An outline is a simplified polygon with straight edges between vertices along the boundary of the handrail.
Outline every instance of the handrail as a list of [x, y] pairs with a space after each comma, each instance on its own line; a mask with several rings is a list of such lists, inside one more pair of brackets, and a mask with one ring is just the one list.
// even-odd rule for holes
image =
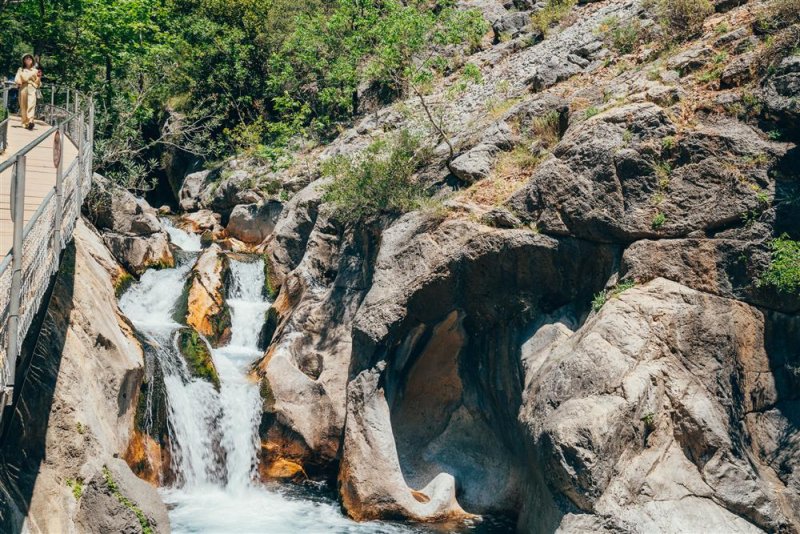
[[[47, 130], [0, 163], [0, 173], [11, 171], [12, 177], [9, 201], [13, 223], [13, 244], [10, 253], [0, 256], [0, 409], [13, 401], [17, 361], [22, 343], [50, 284], [51, 277], [57, 270], [61, 251], [70, 240], [84, 199], [91, 184], [94, 134], [94, 106], [92, 97], [70, 88], [63, 91], [63, 102], [56, 102], [59, 86], [48, 84], [41, 89], [50, 92], [50, 102], [44, 104], [45, 120], [51, 125]], [[47, 193], [27, 222], [25, 220], [25, 195], [26, 161], [29, 154], [46, 140], [57, 134], [63, 144], [58, 159], [54, 163], [55, 184]], [[76, 144], [77, 156], [68, 166], [63, 161], [66, 143]], [[7, 105], [11, 84], [3, 80], [3, 110]]]

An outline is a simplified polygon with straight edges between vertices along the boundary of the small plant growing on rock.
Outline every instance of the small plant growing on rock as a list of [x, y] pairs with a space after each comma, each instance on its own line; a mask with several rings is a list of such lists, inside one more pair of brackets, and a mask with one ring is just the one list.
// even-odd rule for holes
[[662, 139], [662, 149], [666, 151], [670, 151], [675, 148], [676, 144], [676, 141], [674, 136], [667, 136]]
[[655, 230], [662, 228], [666, 221], [666, 216], [663, 212], [659, 211], [653, 218], [651, 223], [651, 227]]
[[547, 34], [550, 28], [565, 18], [572, 8], [577, 2], [577, 0], [548, 0], [543, 8], [535, 13], [531, 17], [531, 22], [534, 28], [540, 31], [543, 35]]
[[701, 33], [705, 19], [714, 11], [712, 3], [708, 0], [659, 0], [657, 5], [658, 17], [661, 24], [667, 34], [673, 36], [678, 40], [687, 40]]
[[544, 145], [549, 148], [557, 143], [560, 139], [561, 132], [560, 129], [560, 116], [558, 112], [554, 110], [535, 118], [532, 123], [532, 133], [541, 140]]
[[605, 20], [601, 25], [600, 30], [604, 35], [605, 39], [616, 52], [622, 55], [632, 53], [641, 41], [642, 30], [641, 23], [636, 19], [623, 23], [617, 16], [612, 16]]
[[613, 298], [616, 298], [624, 292], [636, 286], [636, 282], [632, 280], [627, 280], [619, 283], [611, 289], [604, 290], [594, 295], [592, 302], [592, 310], [596, 312], [600, 310], [607, 301]]
[[654, 163], [653, 168], [657, 181], [658, 187], [663, 190], [668, 187], [672, 171], [671, 165], [665, 161], [658, 161]]
[[147, 517], [137, 505], [123, 494], [122, 494], [111, 473], [107, 466], [103, 466], [103, 473], [104, 479], [108, 488], [116, 499], [124, 506], [133, 512], [136, 516], [142, 529], [142, 534], [154, 534], [153, 529]]
[[588, 119], [597, 115], [601, 112], [600, 111], [597, 107], [593, 106], [587, 108], [584, 113], [586, 119]]
[[646, 413], [641, 419], [645, 426], [645, 428], [648, 432], [652, 432], [655, 428], [655, 413], [651, 412]]
[[72, 491], [73, 496], [77, 501], [81, 498], [83, 491], [83, 482], [80, 478], [74, 479], [70, 478], [66, 480], [66, 484]]
[[784, 293], [795, 294], [800, 294], [800, 242], [790, 239], [787, 234], [783, 234], [779, 237], [774, 239], [770, 242], [771, 254], [770, 264], [766, 271], [757, 283], [758, 286], [772, 286]]

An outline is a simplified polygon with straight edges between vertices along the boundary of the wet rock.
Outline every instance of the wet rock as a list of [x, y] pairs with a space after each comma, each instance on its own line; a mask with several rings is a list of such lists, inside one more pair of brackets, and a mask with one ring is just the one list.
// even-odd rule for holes
[[211, 355], [210, 349], [204, 340], [199, 336], [197, 332], [189, 328], [182, 328], [176, 334], [176, 342], [180, 352], [186, 361], [190, 372], [193, 376], [207, 381], [212, 384], [217, 391], [219, 391], [220, 385], [219, 377]]
[[221, 215], [210, 210], [206, 209], [201, 209], [191, 213], [186, 213], [181, 215], [177, 222], [178, 226], [186, 231], [201, 234], [207, 231], [211, 231], [214, 235], [222, 232], [221, 219]]
[[141, 276], [148, 268], [162, 268], [174, 266], [174, 260], [170, 246], [169, 236], [164, 231], [143, 236], [119, 234], [107, 231], [103, 236], [105, 244], [114, 256], [128, 271], [136, 276]]
[[273, 231], [283, 208], [283, 203], [271, 200], [260, 203], [240, 205], [236, 206], [231, 213], [226, 230], [229, 235], [245, 243], [256, 244], [263, 242]]
[[212, 346], [224, 345], [230, 339], [230, 311], [225, 302], [224, 292], [227, 269], [227, 260], [217, 244], [211, 244], [198, 258], [187, 281], [186, 304], [176, 311], [177, 315], [185, 318], [186, 323], [208, 339]]

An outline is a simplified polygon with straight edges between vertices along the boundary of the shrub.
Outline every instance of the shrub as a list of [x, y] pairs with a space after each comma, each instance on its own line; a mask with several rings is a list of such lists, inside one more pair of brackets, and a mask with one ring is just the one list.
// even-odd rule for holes
[[662, 212], [658, 211], [653, 218], [651, 225], [654, 230], [658, 230], [663, 226], [666, 221], [666, 215]]
[[560, 116], [558, 112], [554, 110], [537, 117], [532, 121], [532, 133], [541, 140], [546, 147], [550, 147], [557, 143], [560, 139], [561, 132], [560, 121]]
[[633, 52], [641, 41], [642, 29], [640, 21], [636, 19], [623, 24], [617, 17], [611, 17], [602, 23], [601, 28], [609, 45], [620, 54], [628, 54]]
[[577, 0], [548, 0], [544, 7], [531, 16], [531, 21], [534, 28], [539, 30], [542, 34], [546, 35], [550, 27], [561, 21], [570, 11], [577, 2]]
[[705, 19], [714, 11], [712, 3], [708, 0], [658, 0], [658, 17], [666, 32], [678, 40], [685, 40], [698, 35], [702, 30]]
[[780, 292], [800, 294], [800, 241], [791, 240], [786, 233], [772, 240], [770, 244], [772, 255], [769, 267], [756, 285], [769, 285], [777, 288]]
[[423, 193], [421, 186], [413, 179], [413, 174], [424, 158], [420, 153], [420, 140], [403, 129], [395, 139], [388, 141], [378, 141], [369, 146], [360, 157], [335, 157], [323, 166], [323, 175], [335, 177], [322, 198], [335, 205], [339, 217], [345, 222], [354, 222], [385, 213], [403, 213], [417, 208]]
[[591, 106], [585, 110], [585, 118], [588, 119], [597, 115], [601, 112], [600, 111], [597, 107], [593, 106]]

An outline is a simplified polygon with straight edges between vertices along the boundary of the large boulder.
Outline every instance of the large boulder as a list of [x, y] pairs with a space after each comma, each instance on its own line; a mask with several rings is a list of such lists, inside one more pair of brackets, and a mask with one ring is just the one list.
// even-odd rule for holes
[[84, 213], [102, 233], [106, 245], [118, 262], [129, 272], [138, 276], [150, 267], [172, 267], [174, 263], [169, 237], [158, 218], [157, 213], [144, 199], [136, 197], [130, 192], [98, 174], [95, 174], [90, 192], [83, 206]]
[[142, 275], [148, 268], [162, 268], [174, 266], [174, 258], [171, 251], [169, 238], [167, 232], [159, 232], [144, 236], [119, 234], [107, 231], [103, 236], [105, 244], [117, 260], [121, 264], [131, 273], [137, 276]]
[[349, 515], [359, 520], [378, 519], [388, 517], [408, 519], [416, 521], [457, 521], [470, 517], [456, 501], [456, 485], [453, 476], [441, 472], [423, 488], [416, 490], [409, 488], [403, 478], [392, 432], [389, 407], [383, 391], [379, 388], [380, 370], [363, 372], [348, 385], [348, 423], [344, 438], [342, 467], [339, 472], [340, 492], [343, 504]]
[[210, 209], [227, 217], [236, 205], [260, 202], [262, 194], [253, 189], [256, 177], [252, 172], [240, 167], [237, 161], [233, 160], [222, 167], [211, 170], [204, 170], [187, 175], [179, 193], [179, 201], [181, 209], [185, 211], [193, 211], [201, 209]]
[[[46, 301], [44, 317], [39, 335], [28, 355], [32, 371], [19, 387], [19, 397], [12, 412], [4, 418], [8, 431], [2, 444], [2, 465], [0, 484], [0, 529], [4, 532], [141, 532], [143, 526], [131, 506], [142, 512], [153, 532], [169, 532], [168, 516], [155, 488], [137, 479], [124, 462], [116, 459], [124, 453], [130, 436], [143, 374], [143, 352], [130, 325], [121, 318], [116, 302], [114, 280], [120, 269], [96, 232], [80, 220], [74, 230], [74, 241], [65, 252], [50, 300]], [[106, 471], [118, 485], [114, 493], [106, 482]]]
[[[526, 431], [532, 462], [528, 469], [582, 513], [613, 519], [616, 524], [649, 531], [705, 531], [746, 532], [794, 530], [799, 523], [796, 463], [776, 464], [773, 427], [791, 425], [797, 416], [797, 391], [784, 386], [785, 380], [796, 381], [783, 366], [786, 352], [775, 349], [770, 318], [743, 303], [698, 292], [666, 280], [658, 279], [614, 297], [578, 330], [551, 337], [523, 351], [526, 386], [519, 418]], [[547, 504], [534, 496], [522, 517], [523, 530], [540, 531], [539, 514], [547, 513]], [[798, 327], [798, 319], [783, 316], [784, 326], [794, 325], [778, 337], [787, 340]], [[786, 455], [796, 457], [799, 453], [797, 441], [788, 441]]]
[[192, 269], [186, 284], [187, 288], [185, 298], [176, 312], [179, 320], [183, 320], [197, 332], [206, 337], [213, 346], [224, 345], [230, 338], [230, 311], [225, 301], [226, 276], [228, 272], [226, 256], [222, 254], [220, 247], [216, 244], [211, 244], [198, 258]]
[[263, 242], [273, 231], [283, 208], [283, 203], [276, 201], [271, 200], [253, 204], [237, 205], [231, 212], [226, 230], [230, 236], [249, 244], [257, 244]]
[[631, 242], [642, 238], [683, 237], [696, 232], [715, 232], [746, 225], [748, 217], [765, 211], [776, 192], [772, 173], [787, 153], [787, 145], [766, 141], [752, 128], [737, 121], [724, 119], [700, 125], [678, 136], [678, 129], [662, 108], [653, 103], [637, 103], [614, 108], [585, 121], [571, 125], [550, 158], [537, 168], [527, 185], [509, 200], [508, 205], [515, 213], [548, 234], [569, 235], [602, 242]]

